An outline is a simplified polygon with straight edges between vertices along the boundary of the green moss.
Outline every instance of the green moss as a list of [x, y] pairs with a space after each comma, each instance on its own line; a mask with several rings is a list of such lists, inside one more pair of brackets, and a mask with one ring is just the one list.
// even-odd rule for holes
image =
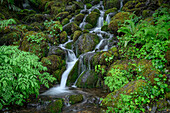
[[70, 42], [66, 44], [65, 48], [70, 49], [72, 49], [72, 46], [73, 42]]
[[107, 10], [106, 9], [105, 14], [113, 13], [117, 11], [117, 8], [112, 8]]
[[70, 104], [75, 104], [80, 102], [83, 101], [83, 95], [81, 94], [77, 95], [70, 95], [69, 98]]
[[84, 28], [83, 33], [89, 33], [90, 31], [86, 29], [85, 30]]
[[96, 12], [91, 12], [86, 18], [86, 22], [90, 23], [93, 27], [95, 27], [97, 23], [98, 17], [99, 19], [100, 14]]
[[89, 9], [92, 7], [92, 4], [88, 3], [86, 3], [86, 8]]
[[47, 108], [50, 113], [60, 113], [62, 111], [63, 103], [62, 99], [58, 99], [60, 100], [57, 100], [49, 105], [48, 108]]
[[68, 18], [64, 18], [62, 21], [62, 24], [63, 26], [67, 24], [68, 22], [69, 24], [69, 19]]
[[53, 72], [53, 76], [56, 78], [58, 83], [60, 83], [63, 72], [66, 70], [66, 66], [62, 66], [62, 68], [57, 70]]
[[85, 15], [81, 13], [75, 16], [75, 21], [80, 22], [82, 22], [84, 18]]
[[60, 38], [60, 43], [64, 43], [68, 40], [67, 33], [66, 31], [63, 31], [59, 34]]
[[82, 33], [82, 32], [78, 30], [74, 32], [73, 38], [73, 42], [75, 42], [79, 37]]
[[[102, 25], [101, 31], [108, 31], [108, 25], [104, 25], [103, 27]], [[108, 24], [109, 24], [109, 23], [108, 22]]]
[[58, 14], [55, 16], [55, 18], [56, 20], [59, 16], [61, 20], [65, 18], [69, 15], [69, 12], [62, 12]]
[[90, 29], [94, 27], [90, 24], [86, 24], [84, 28], [86, 29]]
[[104, 0], [104, 5], [105, 9], [109, 9], [114, 7], [119, 8], [120, 8], [120, 1], [118, 0]]
[[68, 36], [69, 35], [73, 34], [76, 30], [80, 30], [79, 26], [74, 22], [72, 22], [70, 23], [63, 28], [63, 30], [67, 32]]
[[150, 15], [150, 10], [143, 10], [142, 15], [144, 18], [151, 16]]

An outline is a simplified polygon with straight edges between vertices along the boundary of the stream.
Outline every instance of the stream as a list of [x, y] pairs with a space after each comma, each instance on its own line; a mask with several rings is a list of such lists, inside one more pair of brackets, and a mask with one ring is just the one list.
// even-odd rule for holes
[[[98, 9], [100, 12], [100, 16], [98, 19], [97, 27], [90, 29], [89, 33], [93, 33], [97, 34], [100, 38], [100, 41], [96, 46], [94, 50], [86, 53], [81, 54], [77, 59], [77, 54], [71, 49], [69, 49], [65, 48], [66, 44], [73, 41], [69, 38], [67, 42], [63, 44], [60, 44], [58, 47], [65, 51], [66, 55], [66, 69], [62, 75], [61, 82], [60, 84], [53, 87], [48, 90], [40, 95], [40, 100], [39, 102], [34, 104], [32, 103], [28, 105], [28, 109], [19, 111], [16, 112], [21, 113], [27, 113], [31, 112], [42, 113], [48, 113], [48, 111], [46, 111], [46, 107], [48, 106], [50, 102], [56, 100], [54, 99], [62, 98], [64, 101], [64, 106], [62, 110], [62, 113], [76, 113], [85, 112], [92, 113], [101, 112], [100, 103], [101, 103], [100, 99], [101, 97], [106, 95], [107, 93], [102, 90], [98, 89], [81, 89], [76, 87], [76, 85], [77, 79], [75, 82], [72, 86], [73, 87], [67, 87], [66, 84], [68, 76], [70, 72], [78, 60], [79, 62], [79, 76], [84, 72], [88, 70], [91, 70], [90, 60], [96, 52], [104, 51], [108, 51], [112, 46], [112, 44], [110, 44], [111, 39], [112, 40], [113, 36], [114, 35], [107, 32], [101, 31], [101, 27], [102, 27], [105, 20], [108, 24], [109, 22], [110, 24], [111, 18], [109, 13], [104, 19], [104, 14], [105, 12], [102, 0], [98, 5], [93, 6], [89, 9], [86, 8], [86, 5], [84, 5], [84, 9], [80, 11], [80, 13], [87, 12], [88, 12], [84, 17], [82, 23], [80, 23], [79, 27], [83, 30], [85, 25], [87, 24], [85, 21], [87, 16], [95, 9]], [[82, 94], [83, 96], [83, 101], [79, 103], [72, 105], [71, 106], [68, 99], [69, 95], [76, 95], [78, 94]], [[83, 58], [88, 56], [88, 66], [84, 64]], [[120, 0], [120, 6], [121, 4], [120, 10], [123, 5], [123, 0]], [[70, 18], [70, 22], [74, 21], [75, 16], [74, 18], [73, 16], [71, 20]], [[66, 25], [62, 27], [64, 28]]]

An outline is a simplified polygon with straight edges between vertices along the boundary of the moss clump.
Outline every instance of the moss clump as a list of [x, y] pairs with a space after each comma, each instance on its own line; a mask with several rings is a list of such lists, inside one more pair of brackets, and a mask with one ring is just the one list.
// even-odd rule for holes
[[55, 71], [54, 71], [52, 75], [56, 78], [58, 83], [60, 83], [63, 72], [67, 69], [66, 68], [65, 66], [62, 66], [62, 68]]
[[70, 23], [63, 28], [63, 30], [67, 32], [68, 36], [69, 35], [73, 34], [76, 30], [81, 30], [78, 25], [74, 22], [72, 22]]
[[112, 8], [107, 10], [106, 9], [105, 14], [113, 13], [117, 11], [117, 8]]
[[64, 18], [62, 21], [62, 24], [63, 26], [67, 24], [68, 22], [69, 24], [69, 19], [68, 18]]
[[90, 24], [86, 24], [84, 28], [86, 29], [90, 29], [94, 27]]
[[82, 32], [78, 30], [74, 32], [73, 37], [73, 42], [75, 42], [79, 37], [82, 33]]
[[86, 18], [86, 22], [90, 23], [93, 27], [95, 27], [97, 23], [98, 17], [99, 19], [100, 14], [96, 12], [91, 12]]
[[57, 14], [54, 19], [55, 20], [58, 18], [62, 19], [61, 20], [65, 18], [69, 15], [69, 12], [62, 12], [58, 14]]
[[83, 101], [83, 95], [81, 94], [77, 95], [70, 95], [69, 98], [70, 104], [75, 104], [80, 102]]
[[92, 4], [88, 3], [86, 3], [86, 8], [89, 9], [92, 7]]
[[103, 27], [102, 25], [101, 31], [108, 31], [108, 25], [104, 25]]
[[[105, 107], [109, 107], [107, 106], [111, 107], [115, 107], [119, 104], [120, 104], [118, 100], [121, 98], [120, 94], [123, 94], [130, 95], [130, 93], [134, 92], [139, 91], [139, 89], [146, 85], [146, 81], [142, 80], [138, 80], [130, 82], [118, 90], [115, 91], [107, 95], [102, 102], [102, 106]], [[111, 101], [109, 101], [109, 102], [106, 100], [111, 99], [113, 100]]]
[[85, 15], [81, 13], [75, 16], [75, 21], [79, 22], [79, 23], [83, 21]]
[[144, 18], [151, 16], [150, 11], [151, 10], [143, 10], [142, 15]]
[[68, 40], [67, 33], [68, 32], [64, 31], [59, 34], [60, 38], [60, 43], [64, 43]]
[[104, 7], [105, 9], [109, 9], [115, 7], [119, 9], [120, 7], [120, 1], [118, 0], [104, 0]]
[[62, 99], [58, 99], [60, 100], [57, 100], [52, 103], [47, 107], [49, 108], [47, 108], [50, 113], [60, 113], [62, 111], [63, 103]]
[[70, 49], [72, 49], [72, 46], [73, 42], [70, 42], [66, 44], [65, 48]]
[[121, 12], [117, 13], [114, 17], [112, 17], [111, 21], [108, 26], [108, 29], [113, 33], [117, 34], [117, 31], [119, 27], [119, 23], [124, 23], [124, 21], [129, 19], [130, 13], [128, 12]]

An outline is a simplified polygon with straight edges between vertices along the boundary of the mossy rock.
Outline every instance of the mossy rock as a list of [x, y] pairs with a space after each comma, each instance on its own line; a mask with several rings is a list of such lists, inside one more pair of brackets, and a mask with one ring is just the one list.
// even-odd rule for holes
[[66, 31], [63, 31], [59, 34], [60, 38], [60, 43], [64, 43], [68, 40], [67, 33]]
[[86, 3], [86, 8], [89, 9], [92, 7], [92, 4], [88, 3]]
[[93, 12], [98, 12], [96, 13], [100, 14], [100, 10], [98, 9], [94, 9]]
[[17, 16], [18, 14], [20, 19], [24, 18], [24, 17], [29, 15], [32, 14], [36, 14], [36, 11], [27, 9], [24, 9], [22, 10], [18, 12], [17, 11]]
[[87, 29], [92, 29], [94, 27], [90, 24], [86, 24], [84, 28]]
[[105, 15], [111, 13], [117, 12], [117, 8], [112, 8], [110, 9], [109, 9], [105, 11]]
[[74, 44], [75, 47], [74, 50], [77, 51], [78, 55], [83, 54], [81, 53], [86, 53], [86, 52], [94, 50], [94, 49], [99, 42], [100, 41], [99, 37], [95, 34], [91, 33], [87, 33], [82, 35], [78, 38], [78, 39]]
[[65, 47], [65, 48], [70, 49], [72, 49], [73, 42], [70, 42], [66, 44]]
[[23, 17], [23, 21], [28, 23], [39, 22], [44, 22], [46, 20], [50, 20], [51, 19], [50, 15], [42, 14], [31, 14], [29, 15], [24, 18]]
[[[120, 95], [121, 94], [130, 95], [130, 93], [134, 92], [138, 92], [140, 88], [143, 88], [141, 87], [146, 85], [146, 81], [142, 80], [135, 80], [137, 81], [132, 81], [128, 83], [121, 88], [109, 94], [103, 99], [102, 104], [103, 107], [115, 107], [119, 104], [120, 104], [118, 100], [121, 98]], [[107, 102], [107, 100], [108, 100], [111, 99], [112, 101]]]
[[121, 12], [117, 13], [114, 17], [111, 18], [111, 22], [109, 23], [108, 28], [110, 31], [111, 32], [115, 34], [117, 34], [117, 31], [119, 27], [119, 23], [124, 23], [124, 21], [130, 19], [130, 17], [129, 19], [130, 13], [128, 12]]
[[144, 18], [152, 16], [151, 15], [150, 11], [151, 12], [152, 11], [148, 10], [143, 10], [142, 15]]
[[41, 60], [41, 61], [43, 64], [43, 66], [47, 67], [48, 70], [46, 71], [49, 72], [50, 74], [54, 74], [52, 73], [59, 69], [62, 69], [63, 65], [64, 67], [66, 63], [64, 59], [62, 60], [61, 56], [53, 55], [51, 55], [47, 57], [43, 57]]
[[84, 7], [84, 6], [83, 2], [81, 2], [73, 1], [73, 2], [76, 6], [78, 9], [83, 9]]
[[68, 18], [64, 18], [62, 21], [62, 24], [63, 26], [67, 24], [68, 22], [69, 24], [69, 19]]
[[48, 112], [53, 113], [60, 113], [62, 111], [63, 105], [63, 100], [61, 99], [57, 99], [59, 100], [56, 100], [49, 105], [48, 104], [47, 110]]
[[72, 18], [72, 15], [68, 15], [67, 18], [70, 19]]
[[39, 8], [39, 7], [41, 4], [42, 3], [41, 0], [28, 0], [31, 5], [37, 8]]
[[103, 27], [102, 25], [101, 31], [108, 31], [108, 25], [104, 25]]
[[76, 15], [74, 20], [78, 22], [82, 22], [84, 18], [85, 15], [81, 13], [77, 15]]
[[83, 95], [81, 94], [77, 94], [79, 95], [71, 95], [69, 96], [69, 100], [70, 104], [75, 104], [83, 101]]
[[11, 32], [2, 36], [0, 39], [0, 45], [5, 45], [3, 44], [8, 45], [13, 45], [14, 43], [19, 41], [22, 35], [22, 33], [18, 31], [14, 31], [16, 32]]
[[90, 31], [86, 29], [85, 30], [84, 28], [83, 33], [89, 33]]
[[31, 31], [27, 32], [23, 35], [24, 37], [22, 41], [21, 48], [21, 50], [34, 53], [35, 54], [40, 58], [41, 58], [47, 55], [48, 51], [48, 46], [49, 48], [47, 41], [46, 43], [47, 36], [42, 32], [38, 32]]
[[75, 11], [77, 8], [75, 4], [67, 6], [66, 5], [65, 11], [71, 12], [75, 12]]
[[72, 22], [68, 24], [64, 27], [63, 26], [63, 30], [67, 32], [68, 36], [69, 35], [73, 34], [76, 30], [81, 30], [78, 25], [74, 22]]
[[118, 0], [104, 0], [104, 7], [105, 9], [109, 9], [115, 7], [118, 9], [120, 8], [120, 1]]
[[51, 46], [49, 49], [48, 56], [51, 55], [55, 55], [63, 57], [61, 58], [64, 59], [65, 59], [65, 51], [59, 47], [55, 46]]
[[70, 72], [68, 76], [67, 82], [67, 86], [70, 86], [74, 84], [77, 79], [79, 75], [78, 73], [79, 67], [79, 61], [77, 61], [74, 66]]
[[92, 3], [94, 5], [101, 3], [100, 2], [100, 0], [93, 0]]
[[62, 68], [55, 71], [54, 71], [52, 75], [56, 78], [58, 83], [62, 82], [61, 81], [62, 75], [66, 69], [66, 66], [62, 66]]
[[62, 12], [56, 15], [54, 19], [55, 20], [57, 20], [57, 18], [60, 18], [61, 20], [65, 18], [69, 15], [69, 12], [65, 11], [66, 12]]
[[95, 70], [89, 70], [84, 72], [80, 75], [78, 76], [80, 76], [77, 81], [76, 86], [82, 88], [95, 88], [99, 77], [98, 76], [94, 71]]
[[91, 12], [86, 18], [86, 22], [87, 22], [93, 26], [94, 28], [96, 26], [98, 18], [99, 18], [100, 14], [96, 12]]
[[34, 22], [32, 24], [31, 22], [29, 29], [30, 27], [30, 30], [38, 32], [42, 32], [40, 31], [44, 30], [44, 23]]
[[78, 30], [74, 32], [73, 37], [73, 42], [75, 42], [79, 37], [82, 33], [83, 32]]

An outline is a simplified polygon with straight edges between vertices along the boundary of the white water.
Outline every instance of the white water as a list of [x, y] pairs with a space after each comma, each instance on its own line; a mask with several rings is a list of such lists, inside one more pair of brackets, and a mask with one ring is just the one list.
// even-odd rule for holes
[[106, 19], [107, 24], [109, 24], [111, 20], [110, 16], [111, 15], [107, 14]]

